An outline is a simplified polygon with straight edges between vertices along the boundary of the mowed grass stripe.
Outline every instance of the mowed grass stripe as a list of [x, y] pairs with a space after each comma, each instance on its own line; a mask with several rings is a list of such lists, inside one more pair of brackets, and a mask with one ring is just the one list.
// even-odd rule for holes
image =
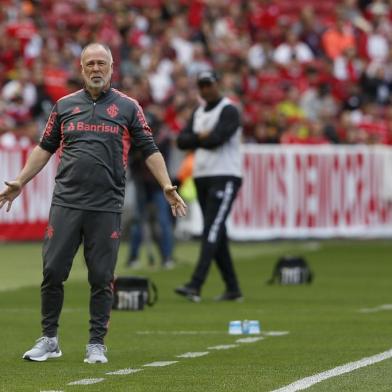
[[[150, 277], [159, 287], [159, 301], [155, 306], [142, 312], [113, 312], [110, 331], [107, 338], [109, 363], [99, 367], [83, 364], [85, 345], [88, 338], [88, 296], [87, 274], [82, 258], [78, 255], [69, 280], [66, 284], [64, 310], [60, 322], [60, 341], [63, 357], [40, 364], [30, 363], [21, 360], [21, 356], [40, 334], [39, 318], [40, 300], [39, 288], [41, 276], [40, 244], [0, 246], [0, 287], [11, 286], [9, 280], [16, 279], [15, 285], [23, 281], [23, 288], [0, 292], [0, 322], [2, 326], [0, 366], [0, 391], [15, 391], [62, 390], [70, 381], [101, 378], [108, 372], [124, 369], [133, 369], [158, 360], [175, 360], [177, 355], [190, 352], [200, 352], [214, 347], [235, 345], [238, 338], [227, 334], [229, 320], [259, 320], [263, 331], [290, 331], [290, 334], [277, 338], [268, 338], [258, 343], [238, 345], [235, 349], [217, 350], [195, 360], [185, 359], [173, 366], [151, 368], [131, 375], [107, 376], [104, 382], [76, 387], [90, 391], [183, 392], [242, 390], [248, 392], [271, 391], [313, 374], [384, 351], [391, 345], [390, 311], [363, 313], [357, 311], [363, 308], [374, 308], [390, 302], [392, 267], [390, 260], [392, 245], [391, 241], [323, 241], [320, 246], [305, 247], [301, 242], [277, 242], [234, 244], [233, 251], [245, 299], [244, 303], [215, 303], [212, 298], [223, 291], [224, 287], [214, 265], [202, 293], [203, 301], [199, 304], [192, 304], [174, 294], [172, 289], [188, 280], [198, 253], [198, 243], [180, 243], [176, 249], [178, 267], [171, 271], [163, 271], [158, 268], [147, 268], [147, 258], [141, 271], [129, 271], [123, 265], [127, 251], [126, 245], [121, 247], [117, 275], [136, 274]], [[312, 391], [321, 391], [328, 384], [328, 391], [341, 390], [339, 383], [345, 382], [345, 390], [360, 392], [372, 390], [388, 391], [391, 383], [389, 360], [311, 386]], [[309, 286], [284, 287], [266, 284], [278, 256], [287, 254], [305, 255], [315, 275], [315, 282]], [[173, 331], [201, 331], [197, 334], [172, 334]], [[219, 333], [201, 333], [204, 331], [216, 331]], [[137, 332], [152, 331], [146, 335]], [[356, 377], [362, 380], [356, 385]]]
[[294, 392], [302, 390], [307, 389], [313, 385], [321, 382], [330, 378], [336, 377], [346, 373], [349, 373], [358, 369], [375, 364], [379, 362], [383, 361], [392, 357], [392, 348], [382, 353], [380, 353], [370, 357], [363, 358], [357, 361], [348, 363], [320, 373], [298, 380], [291, 384], [287, 386], [277, 389], [271, 392]]

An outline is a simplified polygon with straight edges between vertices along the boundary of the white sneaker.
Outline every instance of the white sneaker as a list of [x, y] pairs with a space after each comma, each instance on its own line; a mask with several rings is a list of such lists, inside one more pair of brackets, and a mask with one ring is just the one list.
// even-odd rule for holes
[[134, 270], [141, 269], [141, 262], [137, 259], [132, 259], [128, 261], [127, 261], [125, 266], [126, 266], [127, 268], [136, 269]]
[[173, 260], [169, 259], [170, 260], [165, 260], [162, 264], [162, 268], [167, 270], [171, 270], [175, 268], [175, 262]]
[[35, 345], [29, 351], [25, 352], [22, 358], [27, 360], [36, 361], [45, 361], [50, 358], [56, 358], [62, 356], [62, 353], [59, 347], [57, 337], [53, 337], [51, 338], [44, 336], [37, 340]]
[[107, 351], [107, 347], [101, 344], [88, 344], [86, 347], [86, 357], [84, 360], [85, 363], [91, 363], [89, 364], [98, 363], [107, 363], [108, 361], [107, 356], [106, 358], [105, 354]]

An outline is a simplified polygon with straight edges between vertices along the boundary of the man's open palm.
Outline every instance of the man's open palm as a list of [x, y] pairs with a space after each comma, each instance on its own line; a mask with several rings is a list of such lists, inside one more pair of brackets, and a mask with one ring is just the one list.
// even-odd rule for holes
[[8, 181], [10, 182], [4, 181], [7, 186], [4, 191], [3, 190], [0, 194], [0, 210], [7, 202], [8, 204], [6, 210], [7, 212], [10, 211], [12, 204], [13, 200], [21, 193], [22, 188], [21, 184], [17, 181]]
[[164, 194], [171, 207], [171, 209], [173, 216], [182, 217], [186, 215], [186, 209], [187, 207], [181, 196], [176, 192], [177, 186], [167, 186], [164, 190]]

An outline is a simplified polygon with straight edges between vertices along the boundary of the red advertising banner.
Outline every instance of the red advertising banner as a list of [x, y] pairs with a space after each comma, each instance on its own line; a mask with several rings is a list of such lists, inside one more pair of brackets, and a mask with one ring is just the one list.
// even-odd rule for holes
[[[243, 185], [235, 202], [228, 224], [229, 233], [232, 238], [240, 240], [252, 240], [278, 238], [376, 237], [392, 237], [392, 149], [387, 147], [347, 146], [278, 146], [244, 145]], [[39, 240], [43, 239], [49, 211], [57, 164], [56, 158], [52, 158], [43, 170], [25, 188], [20, 196], [14, 201], [11, 211], [7, 213], [4, 207], [0, 212], [0, 241], [19, 240]], [[30, 150], [26, 149], [17, 149], [9, 150], [0, 148], [0, 184], [16, 177], [22, 168]], [[187, 224], [194, 225], [191, 218]]]
[[[43, 239], [48, 217], [57, 166], [56, 158], [53, 156], [45, 167], [33, 180], [28, 183], [19, 197], [14, 200], [11, 210], [7, 212], [4, 206], [0, 211], [0, 241], [11, 240], [39, 240]], [[23, 166], [31, 149], [15, 149], [9, 150], [0, 148], [0, 189], [3, 189], [4, 181], [11, 180], [15, 178], [19, 173]]]
[[244, 175], [243, 186], [233, 208], [229, 223], [229, 233], [232, 238], [241, 239], [289, 238], [352, 236], [392, 236], [392, 149], [386, 147], [348, 146], [250, 146], [244, 146], [244, 159], [243, 163]]

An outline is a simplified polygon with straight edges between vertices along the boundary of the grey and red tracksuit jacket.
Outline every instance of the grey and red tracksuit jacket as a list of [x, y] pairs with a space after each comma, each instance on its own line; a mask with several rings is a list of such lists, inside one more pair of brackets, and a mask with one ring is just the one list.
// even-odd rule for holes
[[40, 147], [51, 153], [59, 149], [60, 161], [57, 172], [52, 204], [79, 209], [113, 212], [121, 212], [124, 198], [128, 154], [131, 147], [140, 151], [145, 158], [155, 152], [159, 151], [153, 139], [151, 130], [146, 121], [142, 110], [137, 101], [115, 89], [111, 88], [101, 94], [98, 99], [94, 100], [87, 90], [83, 89], [58, 100], [52, 110], [40, 142]]

